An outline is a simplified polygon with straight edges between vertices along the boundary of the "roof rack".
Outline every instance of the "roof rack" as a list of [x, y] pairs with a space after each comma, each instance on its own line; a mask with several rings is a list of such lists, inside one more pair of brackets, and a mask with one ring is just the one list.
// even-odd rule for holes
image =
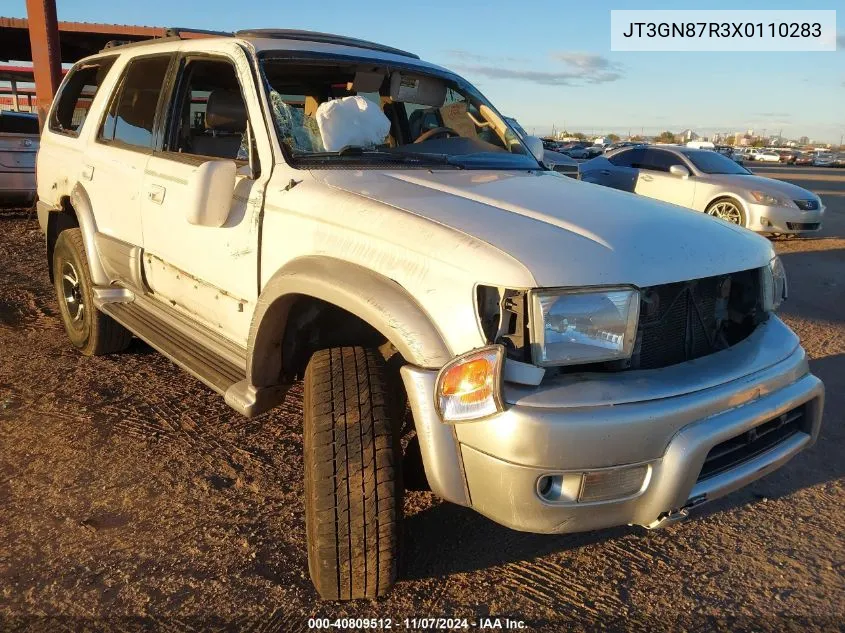
[[139, 47], [165, 42], [181, 40], [178, 36], [165, 36], [134, 41], [130, 40], [111, 40], [107, 42], [100, 52], [105, 52], [114, 49], [121, 49]]
[[204, 36], [209, 36], [232, 37], [234, 33], [225, 31], [209, 30], [180, 27], [168, 27], [165, 31], [167, 36], [179, 37], [181, 39], [192, 39]]
[[378, 51], [416, 59], [420, 59], [418, 55], [392, 47], [360, 39], [313, 31], [280, 29], [251, 29], [238, 31], [234, 34], [239, 37], [254, 37], [303, 41], [340, 45]]
[[185, 28], [173, 27], [168, 27], [163, 30], [164, 36], [138, 40], [123, 40], [117, 39], [108, 41], [100, 52], [116, 48], [141, 46], [177, 40], [193, 39], [207, 37], [232, 37], [234, 33], [228, 32]]

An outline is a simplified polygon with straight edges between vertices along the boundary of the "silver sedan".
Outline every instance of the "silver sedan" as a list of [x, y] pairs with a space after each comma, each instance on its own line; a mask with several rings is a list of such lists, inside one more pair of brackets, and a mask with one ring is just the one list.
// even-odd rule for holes
[[820, 230], [825, 207], [817, 195], [796, 185], [756, 175], [732, 160], [714, 151], [672, 146], [649, 146], [620, 149], [595, 158], [581, 165], [582, 180], [646, 196], [703, 212], [761, 233], [774, 234], [806, 233]]

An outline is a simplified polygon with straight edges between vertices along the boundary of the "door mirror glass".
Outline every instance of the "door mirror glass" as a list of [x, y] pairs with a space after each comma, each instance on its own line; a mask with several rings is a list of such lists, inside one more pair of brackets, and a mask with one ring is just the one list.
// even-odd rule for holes
[[188, 203], [186, 211], [186, 218], [189, 223], [195, 225], [213, 227], [220, 227], [224, 225], [228, 218], [233, 198], [236, 172], [237, 167], [234, 161], [225, 160], [223, 161], [208, 161], [198, 166], [189, 179]]
[[677, 164], [670, 166], [669, 170], [670, 174], [683, 179], [687, 179], [690, 175], [689, 170], [685, 166]]
[[542, 140], [538, 137], [529, 135], [522, 139], [524, 144], [538, 162], [543, 162], [544, 156], [544, 149]]

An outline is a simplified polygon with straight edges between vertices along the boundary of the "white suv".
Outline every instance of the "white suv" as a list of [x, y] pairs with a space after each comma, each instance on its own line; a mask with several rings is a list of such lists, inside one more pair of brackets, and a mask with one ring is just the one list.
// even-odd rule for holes
[[215, 390], [243, 415], [254, 416], [278, 406], [292, 382], [304, 379], [304, 478], [309, 570], [320, 596], [336, 600], [384, 595], [396, 577], [403, 502], [402, 467], [419, 450], [429, 487], [443, 499], [466, 506], [517, 530], [558, 533], [634, 524], [656, 527], [686, 516], [689, 508], [723, 495], [775, 469], [816, 439], [821, 421], [824, 387], [811, 373], [798, 339], [773, 312], [786, 294], [784, 272], [768, 241], [736, 226], [663, 203], [569, 179], [543, 167], [539, 139], [517, 135], [492, 105], [465, 79], [406, 52], [358, 40], [298, 31], [256, 31], [205, 39], [168, 39], [111, 48], [76, 64], [65, 79], [49, 115], [37, 161], [38, 213], [64, 324], [72, 343], [86, 355], [120, 352], [137, 335]]

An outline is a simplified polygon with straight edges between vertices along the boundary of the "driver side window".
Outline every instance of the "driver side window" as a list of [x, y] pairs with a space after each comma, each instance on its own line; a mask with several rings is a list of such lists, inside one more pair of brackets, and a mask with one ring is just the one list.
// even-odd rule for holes
[[188, 58], [184, 65], [176, 99], [173, 106], [167, 138], [166, 150], [189, 155], [246, 161], [250, 158], [247, 143], [248, 118], [239, 82], [234, 67], [227, 59]]

